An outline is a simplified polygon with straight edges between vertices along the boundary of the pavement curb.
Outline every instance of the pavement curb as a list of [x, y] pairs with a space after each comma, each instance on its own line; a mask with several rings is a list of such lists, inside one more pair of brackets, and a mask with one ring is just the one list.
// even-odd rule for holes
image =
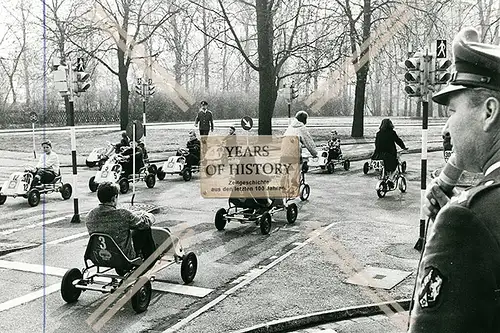
[[240, 330], [234, 331], [231, 333], [280, 333], [309, 327], [332, 322], [347, 320], [360, 317], [372, 316], [385, 313], [382, 309], [383, 306], [388, 306], [395, 312], [395, 305], [402, 308], [406, 311], [408, 311], [410, 306], [410, 299], [402, 299], [393, 301], [369, 304], [358, 306], [348, 307], [334, 310], [324, 311], [298, 316], [285, 318], [268, 322]]

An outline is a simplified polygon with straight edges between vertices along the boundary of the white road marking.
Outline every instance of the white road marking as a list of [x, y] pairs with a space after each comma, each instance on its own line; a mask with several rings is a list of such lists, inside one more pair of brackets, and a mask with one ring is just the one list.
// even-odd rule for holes
[[154, 290], [163, 292], [172, 293], [191, 296], [202, 298], [206, 296], [213, 291], [213, 289], [184, 285], [174, 284], [156, 280], [154, 282]]
[[63, 243], [72, 240], [80, 238], [87, 236], [89, 236], [88, 232], [84, 232], [80, 233], [69, 236], [55, 240], [45, 243], [48, 245], [53, 245]]
[[257, 268], [247, 273], [245, 278], [239, 283], [222, 294], [204, 306], [161, 333], [172, 333], [176, 332], [181, 328], [205, 312], [209, 310], [221, 302], [226, 298], [238, 290], [245, 286], [288, 257], [316, 239], [318, 237], [332, 227], [341, 222], [334, 222], [319, 230], [315, 230], [307, 240], [288, 251], [266, 266]]
[[7, 235], [20, 231], [37, 228], [41, 226], [45, 226], [50, 224], [55, 223], [73, 216], [73, 214], [69, 215], [68, 215], [44, 221], [38, 223], [25, 226], [18, 228], [11, 229], [0, 232], [0, 235]]
[[48, 295], [57, 291], [60, 290], [60, 285], [61, 284], [57, 283], [44, 288], [42, 288], [33, 292], [2, 303], [0, 303], [0, 312], [10, 309], [29, 302], [42, 297], [45, 295]]
[[0, 260], [0, 268], [10, 269], [15, 270], [26, 272], [37, 273], [49, 275], [62, 277], [66, 273], [67, 269], [55, 267], [45, 265], [32, 264], [20, 262], [8, 261], [4, 260]]

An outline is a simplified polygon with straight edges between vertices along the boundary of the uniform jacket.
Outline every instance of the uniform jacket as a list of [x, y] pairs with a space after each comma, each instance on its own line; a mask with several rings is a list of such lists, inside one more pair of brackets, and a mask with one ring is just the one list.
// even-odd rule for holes
[[500, 202], [500, 168], [488, 175], [476, 186], [464, 191], [458, 197], [453, 197], [449, 204], [442, 208], [435, 220], [429, 224], [423, 255], [418, 268], [416, 285], [413, 297], [413, 304], [410, 317], [409, 333], [489, 333], [500, 332]]
[[213, 132], [213, 115], [211, 111], [207, 110], [206, 111], [200, 110], [197, 115], [195, 121], [195, 127], [199, 122], [199, 129], [202, 130], [212, 130]]
[[[298, 136], [301, 144], [305, 146], [312, 156], [317, 156], [317, 152], [315, 144], [313, 139], [306, 127], [303, 123], [294, 118], [291, 123], [285, 131], [284, 136]], [[282, 154], [283, 156], [287, 156], [286, 151], [283, 151]], [[299, 149], [300, 155], [301, 157], [302, 150], [302, 146]]]
[[99, 206], [93, 209], [87, 214], [86, 221], [86, 226], [90, 235], [94, 233], [105, 233], [112, 237], [117, 244], [128, 258], [132, 259], [136, 257], [132, 241], [131, 230], [137, 229], [140, 230], [148, 229], [155, 220], [154, 216], [152, 214], [145, 212], [135, 212], [124, 209], [117, 208], [110, 204], [100, 204]]

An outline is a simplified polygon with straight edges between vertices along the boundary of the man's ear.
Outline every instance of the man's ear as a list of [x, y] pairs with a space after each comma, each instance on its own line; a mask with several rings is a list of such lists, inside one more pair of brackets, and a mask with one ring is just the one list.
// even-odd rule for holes
[[498, 99], [494, 97], [489, 97], [484, 103], [484, 120], [483, 129], [487, 132], [493, 130], [498, 130], [498, 125], [497, 125], [500, 121], [500, 103]]

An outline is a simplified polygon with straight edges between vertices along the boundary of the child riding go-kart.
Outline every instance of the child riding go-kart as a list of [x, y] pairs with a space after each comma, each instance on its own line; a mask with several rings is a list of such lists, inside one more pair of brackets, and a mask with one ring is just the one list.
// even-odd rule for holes
[[86, 163], [87, 167], [91, 168], [97, 165], [101, 167], [110, 156], [115, 153], [116, 145], [112, 144], [109, 141], [107, 147], [102, 147], [94, 148], [87, 158]]
[[93, 233], [90, 238], [84, 256], [85, 269], [73, 268], [67, 271], [63, 277], [61, 284], [61, 297], [68, 303], [75, 303], [83, 291], [89, 290], [103, 293], [112, 294], [121, 289], [114, 299], [127, 296], [132, 288], [138, 283], [137, 290], [131, 298], [131, 304], [136, 313], [145, 312], [150, 303], [152, 291], [151, 282], [157, 279], [157, 273], [175, 263], [181, 264], [181, 279], [187, 284], [193, 281], [197, 272], [198, 262], [196, 255], [192, 252], [186, 253], [177, 237], [171, 234], [168, 229], [152, 227], [151, 232], [157, 249], [152, 255], [154, 259], [151, 265], [142, 265], [145, 261], [142, 257], [128, 258], [110, 235], [99, 233]]
[[172, 175], [177, 174], [183, 177], [184, 181], [190, 181], [193, 173], [199, 172], [199, 163], [192, 165], [188, 165], [187, 160], [189, 153], [188, 149], [184, 148], [180, 148], [176, 156], [172, 156], [168, 158], [168, 160], [164, 162], [163, 166], [159, 167], [156, 174], [159, 180], [163, 180], [167, 174]]
[[[92, 192], [96, 192], [100, 183], [107, 181], [118, 183], [120, 189], [120, 193], [124, 194], [128, 192], [131, 183], [134, 179], [133, 175], [130, 173], [131, 169], [127, 172], [124, 169], [132, 163], [132, 155], [126, 155], [124, 156], [123, 153], [112, 155], [105, 163], [100, 170], [97, 171], [95, 176], [90, 177], [88, 185]], [[136, 167], [135, 182], [144, 181], [148, 188], [153, 188], [156, 182], [155, 173], [156, 167], [147, 164], [141, 163], [139, 155], [136, 162]]]
[[4, 204], [8, 196], [9, 197], [17, 197], [19, 196], [27, 199], [30, 206], [34, 207], [38, 205], [42, 194], [48, 194], [54, 192], [60, 192], [63, 199], [68, 200], [72, 194], [72, 186], [68, 183], [63, 183], [60, 174], [55, 177], [54, 180], [49, 183], [39, 183], [33, 187], [32, 185], [37, 169], [32, 167], [27, 167], [24, 172], [15, 172], [11, 174], [0, 189], [0, 205]]
[[309, 156], [303, 156], [304, 161], [302, 165], [304, 172], [308, 172], [310, 168], [319, 168], [322, 170], [326, 169], [328, 173], [332, 174], [335, 169], [335, 165], [341, 164], [343, 166], [344, 170], [348, 171], [350, 167], [350, 160], [344, 158], [340, 150], [340, 153], [330, 148], [326, 145], [320, 146], [318, 157], [312, 158]]

